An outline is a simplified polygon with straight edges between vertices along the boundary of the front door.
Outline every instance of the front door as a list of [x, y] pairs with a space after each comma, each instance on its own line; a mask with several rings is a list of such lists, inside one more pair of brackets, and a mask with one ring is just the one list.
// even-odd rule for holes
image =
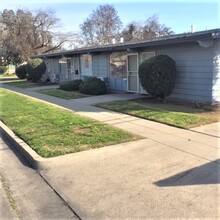
[[73, 64], [74, 68], [74, 79], [80, 79], [80, 69], [79, 65], [80, 67], [79, 62], [79, 57], [75, 57], [73, 58], [73, 62], [74, 66]]
[[68, 58], [67, 61], [67, 77], [68, 79], [66, 80], [70, 81], [73, 80], [73, 67], [71, 58]]
[[137, 92], [138, 90], [138, 55], [136, 54], [130, 54], [128, 55], [127, 56], [127, 75], [128, 81], [127, 79], [128, 84], [128, 88], [127, 86], [129, 92]]

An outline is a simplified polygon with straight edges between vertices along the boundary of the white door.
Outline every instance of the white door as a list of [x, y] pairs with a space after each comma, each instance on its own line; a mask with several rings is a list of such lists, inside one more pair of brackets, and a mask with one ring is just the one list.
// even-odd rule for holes
[[128, 81], [127, 90], [130, 92], [138, 92], [138, 55], [136, 54], [130, 54], [128, 55], [127, 56], [127, 79], [128, 77], [127, 83]]
[[67, 73], [68, 81], [74, 80], [73, 79], [73, 65], [72, 60], [73, 59], [69, 58], [67, 60]]
[[59, 78], [60, 82], [62, 82], [68, 81], [68, 75], [67, 66], [67, 62], [66, 58], [61, 59], [59, 60], [60, 68], [60, 80]]
[[80, 72], [79, 61], [79, 57], [74, 57], [73, 59], [73, 63], [74, 69], [73, 67], [74, 71], [74, 79], [80, 79]]

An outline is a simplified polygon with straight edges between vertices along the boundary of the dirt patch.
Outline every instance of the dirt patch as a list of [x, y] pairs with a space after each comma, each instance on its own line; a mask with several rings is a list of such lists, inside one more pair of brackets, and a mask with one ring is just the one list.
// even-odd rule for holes
[[88, 134], [86, 133], [90, 132], [88, 128], [74, 128], [73, 131], [74, 134], [78, 134], [82, 135], [83, 134]]

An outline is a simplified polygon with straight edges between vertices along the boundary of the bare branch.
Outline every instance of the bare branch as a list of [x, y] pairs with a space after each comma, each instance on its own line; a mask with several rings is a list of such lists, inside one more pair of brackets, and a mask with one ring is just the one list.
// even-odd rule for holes
[[64, 42], [61, 42], [57, 45], [52, 47], [52, 48], [46, 50], [42, 53], [47, 53], [51, 51], [53, 51], [59, 48], [61, 48], [61, 46], [67, 41], [62, 41]]
[[102, 44], [100, 45], [111, 43], [112, 38], [117, 37], [115, 36], [119, 35], [122, 24], [122, 23], [117, 13], [117, 12], [113, 6], [106, 4], [105, 5], [101, 5], [89, 15], [89, 16], [80, 26], [81, 30], [81, 34], [84, 39], [86, 45], [93, 45]]
[[159, 22], [159, 20], [158, 16], [154, 15], [150, 17], [144, 22], [138, 21], [140, 22], [134, 21], [127, 25], [125, 29], [122, 32], [123, 37], [125, 41], [134, 41], [143, 40], [152, 39], [156, 37], [165, 36], [170, 35], [174, 33], [169, 27], [166, 27], [163, 23], [162, 26]]
[[[0, 56], [4, 57], [5, 60], [9, 60], [6, 62], [11, 62], [11, 60], [19, 60], [19, 62], [24, 60], [28, 60], [33, 55], [41, 53], [45, 51], [49, 51], [56, 50], [61, 47], [65, 41], [65, 34], [63, 34], [62, 38], [58, 38], [54, 32], [54, 31], [59, 23], [60, 19], [57, 18], [52, 10], [38, 10], [33, 12], [26, 10], [18, 9], [17, 11], [9, 10], [5, 10], [2, 12], [0, 12], [0, 29], [1, 37], [0, 39], [2, 47]], [[16, 57], [11, 57], [16, 55], [20, 59], [16, 59]]]

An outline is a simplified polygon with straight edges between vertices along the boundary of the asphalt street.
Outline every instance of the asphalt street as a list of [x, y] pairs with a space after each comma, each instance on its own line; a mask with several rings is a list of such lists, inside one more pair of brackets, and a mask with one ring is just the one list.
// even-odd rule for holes
[[70, 208], [66, 204], [54, 191], [40, 175], [37, 171], [31, 168], [24, 158], [15, 151], [13, 151], [9, 143], [6, 143], [4, 140], [0, 139], [0, 168], [1, 182], [0, 193], [1, 197], [0, 204], [0, 219], [45, 219], [78, 219]]

